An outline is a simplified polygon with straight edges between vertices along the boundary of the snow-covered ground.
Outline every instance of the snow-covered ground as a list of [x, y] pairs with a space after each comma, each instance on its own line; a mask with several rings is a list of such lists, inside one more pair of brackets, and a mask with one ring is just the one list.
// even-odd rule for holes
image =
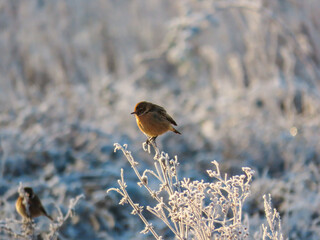
[[[212, 168], [211, 161], [218, 160], [222, 171], [230, 176], [242, 173], [242, 167], [249, 167], [255, 170], [251, 194], [244, 207], [244, 214], [248, 214], [251, 240], [265, 221], [262, 195], [271, 193], [274, 206], [281, 213], [283, 234], [290, 239], [320, 239], [320, 197], [319, 193], [320, 175], [320, 117], [320, 4], [318, 0], [202, 1], [138, 0], [134, 1], [72, 0], [51, 1], [32, 0], [28, 1], [0, 1], [0, 171], [0, 219], [20, 219], [14, 207], [19, 185], [32, 186], [53, 218], [58, 215], [57, 206], [66, 212], [70, 199], [83, 193], [86, 197], [77, 204], [74, 217], [67, 221], [60, 230], [63, 239], [153, 239], [150, 235], [138, 234], [144, 227], [137, 217], [130, 215], [131, 207], [118, 205], [121, 196], [106, 193], [107, 188], [116, 187], [120, 174], [120, 169], [124, 168], [128, 189], [142, 205], [152, 205], [152, 200], [145, 191], [136, 185], [137, 179], [122, 153], [113, 153], [113, 143], [127, 144], [141, 169], [154, 167], [152, 157], [142, 150], [141, 144], [146, 138], [139, 130], [131, 113], [137, 101], [147, 100], [165, 107], [177, 122], [181, 136], [170, 133], [157, 138], [159, 147], [173, 157], [178, 156], [180, 177], [209, 181], [206, 170]], [[50, 222], [44, 218], [37, 218], [37, 227], [45, 233]], [[155, 220], [160, 232], [166, 234], [168, 230]], [[19, 225], [13, 223], [8, 225], [19, 233]], [[9, 239], [5, 232], [1, 232], [0, 239]]]

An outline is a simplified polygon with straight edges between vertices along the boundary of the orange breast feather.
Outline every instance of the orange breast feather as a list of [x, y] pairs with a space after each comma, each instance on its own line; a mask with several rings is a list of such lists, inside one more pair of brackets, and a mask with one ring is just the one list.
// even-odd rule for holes
[[172, 128], [169, 122], [165, 119], [160, 116], [158, 116], [158, 113], [148, 113], [137, 117], [137, 122], [140, 129], [142, 131], [148, 136], [150, 137], [154, 137], [162, 134], [166, 132]]

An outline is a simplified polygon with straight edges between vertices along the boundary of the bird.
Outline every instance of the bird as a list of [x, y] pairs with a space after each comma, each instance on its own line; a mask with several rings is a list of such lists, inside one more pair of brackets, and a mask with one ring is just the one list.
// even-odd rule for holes
[[161, 135], [168, 131], [171, 131], [177, 134], [182, 134], [171, 125], [177, 126], [177, 124], [173, 118], [168, 114], [164, 108], [158, 105], [145, 101], [137, 103], [134, 110], [131, 114], [135, 114], [137, 124], [139, 128], [148, 138], [146, 142], [148, 145], [152, 141], [155, 143], [156, 138]]
[[[24, 187], [24, 192], [26, 192], [22, 195], [20, 194], [16, 202], [16, 209], [20, 216], [24, 218], [29, 219], [35, 218], [41, 216], [45, 216], [51, 220], [52, 221], [53, 221], [52, 217], [48, 215], [41, 202], [38, 196], [34, 193], [32, 188], [28, 187]], [[27, 210], [26, 204], [27, 202], [28, 208], [30, 210]]]

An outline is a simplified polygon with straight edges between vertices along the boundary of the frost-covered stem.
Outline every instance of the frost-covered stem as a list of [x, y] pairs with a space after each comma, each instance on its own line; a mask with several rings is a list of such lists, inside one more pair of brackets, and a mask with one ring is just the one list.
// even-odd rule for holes
[[[275, 210], [277, 209], [273, 209], [273, 213], [272, 214], [271, 199], [271, 195], [269, 194], [267, 199], [266, 195], [263, 196], [264, 202], [265, 213], [270, 230], [271, 234], [268, 231], [268, 227], [267, 227], [262, 224], [263, 232], [263, 237], [262, 239], [264, 240], [268, 238], [274, 240], [283, 240], [282, 229], [281, 225], [281, 221], [279, 213]], [[278, 230], [275, 229], [276, 226], [278, 226]], [[277, 223], [278, 220], [278, 225]]]
[[146, 227], [146, 232], [149, 231], [151, 232], [153, 236], [157, 239], [161, 239], [161, 238], [155, 231], [152, 226], [153, 225], [149, 223], [143, 215], [142, 213], [142, 209], [139, 208], [139, 205], [134, 203], [126, 190], [126, 184], [124, 180], [123, 173], [123, 169], [121, 169], [121, 180], [118, 181], [122, 194], [125, 198], [125, 199], [131, 206], [135, 211], [133, 212], [138, 215], [145, 225]]
[[[141, 183], [143, 183], [142, 177], [137, 168], [136, 167], [136, 166], [138, 163], [134, 161], [133, 156], [132, 158], [131, 152], [128, 151], [119, 144], [117, 143], [114, 144], [115, 148], [115, 151], [120, 149], [124, 154], [129, 162], [136, 175]], [[143, 185], [147, 190], [152, 197], [156, 199], [156, 201], [160, 202], [161, 200], [150, 187], [147, 186], [147, 184], [143, 184]], [[166, 206], [164, 207], [168, 210], [170, 209]], [[124, 147], [127, 147], [127, 145], [124, 145]], [[120, 170], [123, 171], [123, 169]]]
[[180, 192], [181, 192], [180, 182], [178, 176], [178, 171], [177, 166], [179, 165], [177, 156], [176, 155], [173, 161], [172, 159], [172, 164], [175, 172], [174, 173], [175, 183], [179, 193]]
[[[165, 187], [169, 196], [169, 197], [174, 194], [173, 186], [172, 177], [170, 181], [169, 176], [171, 175], [171, 171], [170, 166], [168, 161], [169, 157], [167, 153], [166, 155], [163, 151], [162, 154], [158, 156], [157, 160], [158, 160], [160, 167], [162, 175], [161, 176], [160, 172], [157, 167], [157, 164], [155, 163], [156, 168], [161, 182]], [[179, 231], [179, 235], [178, 233], [174, 233], [177, 234], [175, 235], [181, 237], [182, 235], [183, 237], [182, 232], [184, 232], [183, 227], [182, 227], [175, 222], [173, 222], [174, 225], [176, 230], [175, 232]], [[167, 222], [168, 227], [169, 225], [171, 226], [167, 220], [168, 224]], [[168, 211], [170, 212], [169, 208]]]
[[50, 231], [45, 237], [45, 239], [49, 240], [53, 240], [58, 238], [59, 234], [58, 231], [67, 220], [69, 218], [73, 216], [75, 206], [76, 206], [81, 198], [84, 198], [84, 195], [82, 194], [76, 197], [71, 199], [68, 207], [68, 211], [64, 217], [59, 207], [58, 210], [58, 211], [60, 215], [57, 219], [57, 222], [51, 223], [50, 226]]
[[[197, 226], [201, 226], [202, 220], [202, 203], [200, 206], [200, 210], [197, 205], [190, 203], [190, 204], [193, 209], [194, 214], [198, 217], [194, 218], [196, 219], [197, 225]], [[202, 227], [194, 229], [196, 230], [198, 235], [198, 239], [203, 239], [203, 240], [207, 239], [205, 237], [204, 228]]]
[[236, 220], [237, 221], [241, 222], [242, 214], [242, 201], [239, 201], [238, 205], [239, 203], [239, 205], [236, 211], [237, 212], [238, 212]]
[[[144, 172], [145, 173], [149, 172], [156, 177], [167, 190], [169, 196], [173, 194], [172, 183], [168, 178], [168, 176], [166, 172], [170, 171], [167, 160], [168, 156], [164, 154], [159, 156], [159, 154], [155, 156], [155, 167], [158, 174], [156, 174], [152, 171], [149, 170]], [[123, 152], [135, 173], [139, 180], [149, 193], [158, 203], [163, 202], [151, 188], [147, 184], [143, 184], [143, 180], [141, 175], [136, 167], [137, 163], [133, 158], [130, 151], [126, 150], [127, 144], [123, 148], [120, 144], [114, 143], [115, 151], [120, 150]], [[180, 237], [182, 231], [180, 226], [178, 226], [176, 222], [173, 222], [174, 228], [171, 225], [167, 218], [165, 212], [161, 218], [166, 224], [176, 235], [178, 238], [184, 239]], [[167, 205], [163, 203], [163, 208], [170, 212], [171, 210]], [[122, 179], [122, 186], [124, 186], [124, 179]], [[124, 195], [129, 195], [121, 190]], [[123, 172], [123, 169], [120, 171]]]
[[175, 235], [177, 237], [182, 240], [184, 238], [181, 238], [180, 234], [175, 230], [178, 228], [173, 228], [168, 220], [166, 216], [163, 211], [161, 215], [157, 213], [154, 209], [148, 206], [147, 205], [147, 210], [156, 216], [164, 222]]
[[173, 193], [173, 191], [172, 187], [171, 182], [169, 182], [168, 176], [168, 172], [170, 169], [168, 167], [166, 158], [162, 157], [161, 157], [158, 159], [161, 170], [163, 180], [162, 183], [165, 187], [166, 188], [169, 195], [170, 197]]
[[160, 151], [156, 144], [155, 140], [151, 140], [150, 142], [154, 149], [156, 154], [155, 155], [154, 159], [159, 158], [160, 154]]
[[37, 239], [35, 233], [35, 224], [32, 219], [26, 218], [24, 218], [22, 222], [22, 227], [23, 233], [28, 240], [35, 240]]
[[157, 161], [154, 163], [157, 174], [156, 174], [158, 179], [160, 182], [164, 182], [161, 172], [159, 169], [158, 162]]

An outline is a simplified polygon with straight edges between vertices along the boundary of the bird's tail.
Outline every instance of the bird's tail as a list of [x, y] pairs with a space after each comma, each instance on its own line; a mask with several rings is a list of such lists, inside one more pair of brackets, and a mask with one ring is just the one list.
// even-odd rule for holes
[[52, 217], [50, 215], [46, 214], [44, 215], [47, 217], [52, 221], [54, 221]]
[[181, 134], [179, 131], [172, 127], [172, 131], [177, 134], [178, 134], [182, 135]]

